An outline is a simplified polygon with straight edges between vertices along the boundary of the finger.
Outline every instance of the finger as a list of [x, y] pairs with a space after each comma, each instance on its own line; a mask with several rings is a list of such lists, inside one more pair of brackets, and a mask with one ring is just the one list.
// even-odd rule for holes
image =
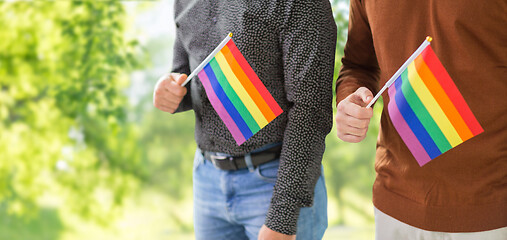
[[[337, 134], [338, 138], [342, 139], [343, 141], [352, 142], [356, 143], [362, 141], [366, 136], [367, 129], [360, 130], [358, 129], [354, 129], [347, 126], [343, 126], [338, 128], [337, 129]], [[354, 133], [350, 133], [353, 132], [355, 132]], [[358, 131], [356, 132], [353, 131]]]
[[186, 87], [183, 87], [175, 81], [171, 81], [166, 88], [167, 90], [175, 96], [181, 98], [185, 96], [187, 92], [187, 91]]
[[364, 127], [357, 127], [349, 125], [347, 121], [343, 120], [341, 122], [337, 123], [337, 127], [336, 125], [338, 135], [344, 135], [346, 134], [358, 136], [362, 136], [366, 135], [368, 128], [368, 126]]
[[337, 124], [338, 125], [346, 125], [358, 128], [363, 128], [368, 127], [369, 123], [370, 123], [370, 119], [359, 119], [355, 117], [353, 117], [341, 111], [340, 111], [336, 113], [335, 120]]
[[155, 100], [156, 96], [161, 94], [164, 88], [163, 85], [164, 80], [167, 78], [168, 78], [169, 74], [165, 74], [159, 78], [156, 83], [153, 92], [153, 104], [155, 104]]
[[343, 135], [338, 135], [338, 137], [342, 140], [346, 142], [355, 143], [362, 142], [360, 141], [364, 140], [365, 136], [361, 136], [363, 137], [352, 135], [345, 134]]
[[155, 88], [154, 95], [154, 99], [161, 96], [165, 95], [170, 91], [164, 86], [163, 86], [162, 82], [159, 82]]
[[339, 103], [338, 107], [338, 111], [342, 111], [346, 114], [359, 119], [370, 119], [373, 115], [373, 110], [370, 108], [361, 107], [361, 106], [351, 100], [355, 97], [357, 98], [359, 96], [350, 96], [350, 99], [349, 97]]
[[158, 109], [162, 110], [166, 109], [170, 109], [174, 108], [174, 106], [175, 104], [170, 103], [164, 100], [156, 100], [158, 101], [154, 101], [154, 107], [156, 107]]
[[162, 107], [158, 108], [158, 109], [165, 112], [174, 113], [176, 110], [176, 108], [170, 107]]
[[171, 77], [173, 81], [174, 81], [179, 85], [181, 86], [186, 80], [188, 76], [186, 74], [172, 73], [171, 72]]
[[154, 106], [158, 109], [163, 111], [166, 112], [174, 113], [178, 107], [180, 105], [176, 104], [167, 102], [156, 101], [158, 102], [154, 102]]
[[361, 87], [357, 89], [355, 93], [360, 97], [362, 101], [365, 105], [363, 106], [365, 106], [373, 99], [373, 95], [371, 91], [367, 88], [365, 87]]
[[361, 129], [366, 128], [369, 126], [370, 120], [368, 119], [360, 119], [352, 117], [351, 117], [347, 115], [347, 116], [344, 117], [344, 123], [348, 126]]
[[163, 87], [159, 87], [159, 88], [155, 90], [153, 98], [154, 104], [156, 101], [160, 101], [163, 99], [179, 104], [183, 98], [186, 94], [187, 90], [185, 87], [182, 87], [171, 81], [170, 83], [169, 81], [169, 86]]
[[156, 106], [161, 106], [172, 107], [176, 106], [177, 107], [181, 101], [181, 99], [173, 98], [166, 98], [160, 97], [155, 99], [154, 104]]
[[368, 128], [369, 127], [360, 128], [344, 124], [340, 125], [337, 125], [337, 129], [338, 133], [343, 134], [349, 134], [357, 136], [361, 136], [366, 135]]
[[366, 135], [368, 128], [357, 128], [349, 126], [345, 126], [345, 130], [342, 132], [343, 134], [352, 135], [360, 137], [362, 137]]
[[157, 88], [161, 88], [165, 87], [166, 84], [171, 81], [170, 78], [170, 73], [167, 73], [163, 75], [157, 80], [157, 82], [155, 86], [155, 90], [159, 89]]
[[164, 81], [164, 85], [165, 89], [166, 89], [174, 95], [179, 97], [183, 97], [185, 95], [187, 91], [185, 87], [181, 86], [181, 84], [185, 81], [187, 77], [185, 74], [175, 73], [170, 73], [167, 79], [165, 80]]
[[156, 85], [158, 87], [167, 87], [171, 82], [175, 82], [179, 85], [181, 86], [182, 83], [184, 83], [187, 77], [187, 75], [186, 74], [174, 73], [167, 73], [160, 77]]

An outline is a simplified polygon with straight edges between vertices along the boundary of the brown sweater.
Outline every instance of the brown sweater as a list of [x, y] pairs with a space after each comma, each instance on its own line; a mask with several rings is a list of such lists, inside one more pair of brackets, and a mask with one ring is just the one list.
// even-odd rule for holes
[[376, 93], [428, 35], [433, 37], [432, 48], [452, 78], [477, 119], [484, 129], [482, 133], [446, 152], [422, 167], [415, 160], [393, 126], [387, 110], [389, 99], [387, 91], [383, 93], [384, 105], [381, 120], [381, 129], [378, 142], [375, 167], [377, 174], [373, 189], [373, 203], [381, 211], [407, 224], [430, 231], [459, 232], [469, 232], [489, 230], [507, 226], [507, 0], [477, 1], [418, 0], [410, 1], [386, 0], [382, 1], [360, 0], [351, 0], [349, 33], [344, 55], [343, 64], [337, 84], [337, 103], [361, 86], [365, 86]]

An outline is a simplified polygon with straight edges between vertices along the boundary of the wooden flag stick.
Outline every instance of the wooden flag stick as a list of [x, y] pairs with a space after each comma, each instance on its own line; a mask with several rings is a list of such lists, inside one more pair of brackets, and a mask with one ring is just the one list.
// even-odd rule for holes
[[381, 95], [388, 87], [392, 85], [392, 84], [401, 74], [416, 57], [429, 45], [432, 40], [431, 36], [427, 36], [425, 40], [417, 49], [406, 61], [395, 73], [389, 80], [375, 96], [366, 107], [366, 108], [370, 108]]

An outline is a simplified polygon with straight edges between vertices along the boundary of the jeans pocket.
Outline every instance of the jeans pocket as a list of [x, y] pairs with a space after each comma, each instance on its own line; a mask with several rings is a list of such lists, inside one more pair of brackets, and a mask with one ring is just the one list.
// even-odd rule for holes
[[194, 156], [193, 169], [194, 173], [200, 165], [204, 162], [204, 157], [200, 149], [197, 149]]
[[262, 180], [263, 180], [269, 183], [276, 183], [277, 178], [277, 174], [279, 166], [279, 159], [276, 159], [269, 162], [259, 165], [255, 170], [256, 175]]

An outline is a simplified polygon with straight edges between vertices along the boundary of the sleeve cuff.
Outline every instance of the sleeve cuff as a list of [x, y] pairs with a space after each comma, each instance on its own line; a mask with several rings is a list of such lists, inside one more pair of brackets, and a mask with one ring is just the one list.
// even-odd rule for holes
[[265, 225], [272, 230], [283, 234], [290, 235], [295, 235], [297, 231], [297, 222], [299, 214], [300, 208], [298, 204], [292, 203], [287, 204], [271, 205], [266, 217]]
[[187, 95], [185, 95], [180, 104], [176, 110], [175, 113], [177, 113], [187, 111], [192, 109], [192, 105], [191, 94], [190, 84], [188, 84], [185, 86], [187, 89]]

